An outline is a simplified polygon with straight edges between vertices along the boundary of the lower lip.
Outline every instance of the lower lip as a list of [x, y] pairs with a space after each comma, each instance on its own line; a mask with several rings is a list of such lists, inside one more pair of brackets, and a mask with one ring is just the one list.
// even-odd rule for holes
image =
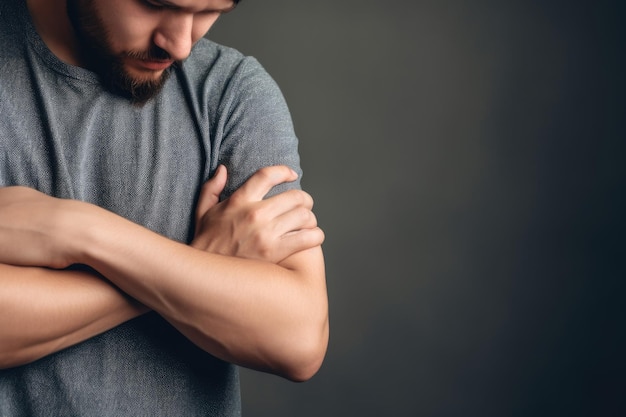
[[172, 65], [173, 61], [158, 61], [144, 60], [140, 60], [139, 63], [140, 66], [146, 69], [154, 71], [159, 71], [164, 70], [168, 68]]

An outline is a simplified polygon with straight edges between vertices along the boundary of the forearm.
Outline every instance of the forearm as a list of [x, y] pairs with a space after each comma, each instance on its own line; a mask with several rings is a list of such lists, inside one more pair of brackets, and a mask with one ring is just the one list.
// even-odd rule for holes
[[112, 328], [147, 311], [147, 309], [121, 292], [105, 280], [91, 273], [79, 271], [55, 270], [32, 267], [19, 267], [0, 264], [0, 368], [7, 368], [28, 363], [83, 341]]
[[323, 259], [320, 247], [297, 253], [278, 265], [272, 263], [211, 254], [167, 239], [104, 210], [91, 208], [99, 211], [82, 237], [88, 240], [80, 244], [82, 262], [88, 264], [110, 279], [125, 292], [161, 314], [191, 340], [205, 350], [225, 360], [249, 367], [279, 374], [295, 380], [307, 379], [318, 369], [325, 351], [328, 336], [327, 305]]
[[[89, 265], [134, 299], [162, 315], [198, 346], [222, 359], [249, 367], [275, 373], [297, 381], [307, 379], [317, 371], [325, 354], [328, 337], [328, 312], [321, 245], [323, 236], [310, 212], [312, 202], [309, 196], [299, 193], [286, 193], [262, 200], [272, 186], [293, 178], [295, 173], [284, 166], [260, 170], [223, 204], [197, 218], [199, 234], [226, 237], [226, 247], [238, 246], [243, 240], [256, 240], [254, 231], [269, 232], [270, 247], [279, 246], [277, 258], [261, 250], [246, 248], [239, 258], [230, 249], [223, 255], [170, 240], [104, 209], [84, 202], [54, 198], [24, 187], [8, 187], [0, 191], [0, 263], [39, 266], [61, 269], [73, 264]], [[204, 221], [222, 212], [220, 224], [227, 225], [218, 233]], [[99, 312], [107, 311], [106, 305]]]

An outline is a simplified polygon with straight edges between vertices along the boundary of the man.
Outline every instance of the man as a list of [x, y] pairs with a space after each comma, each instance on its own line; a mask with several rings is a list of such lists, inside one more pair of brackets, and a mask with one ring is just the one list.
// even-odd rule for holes
[[236, 7], [234, 0], [7, 0], [0, 3], [0, 249], [0, 415], [160, 416], [240, 415], [239, 382], [234, 363], [299, 381], [309, 379], [320, 367], [328, 341], [328, 314], [321, 242], [324, 238], [311, 211], [313, 200], [299, 188], [300, 171], [296, 140], [285, 103], [276, 85], [255, 60], [202, 38], [220, 15]]

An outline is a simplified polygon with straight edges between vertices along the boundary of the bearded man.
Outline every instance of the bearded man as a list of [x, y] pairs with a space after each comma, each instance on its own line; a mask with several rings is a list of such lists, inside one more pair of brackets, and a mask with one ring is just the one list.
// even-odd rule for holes
[[219, 16], [236, 8], [236, 0], [4, 0], [0, 5], [0, 369], [0, 416], [209, 416], [241, 415], [237, 364], [298, 381], [309, 379], [321, 367], [328, 340], [328, 312], [322, 245], [324, 237], [312, 212], [313, 199], [299, 187], [301, 174], [296, 138], [286, 104], [276, 84], [256, 60], [203, 38]]

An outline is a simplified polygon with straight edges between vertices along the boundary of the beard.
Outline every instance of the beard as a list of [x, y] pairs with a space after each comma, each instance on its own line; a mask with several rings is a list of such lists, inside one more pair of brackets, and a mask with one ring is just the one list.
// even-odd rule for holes
[[[104, 88], [114, 94], [128, 99], [135, 104], [140, 106], [144, 104], [161, 91], [171, 72], [172, 67], [165, 69], [159, 78], [143, 78], [132, 75], [124, 66], [124, 58], [130, 58], [144, 60], [161, 60], [170, 59], [169, 53], [155, 45], [146, 51], [128, 51], [120, 53], [113, 53], [110, 40], [110, 36], [102, 20], [95, 9], [91, 1], [67, 0], [67, 13], [76, 35], [80, 49], [80, 57], [86, 67], [97, 74]], [[181, 65], [178, 61], [172, 66]]]

